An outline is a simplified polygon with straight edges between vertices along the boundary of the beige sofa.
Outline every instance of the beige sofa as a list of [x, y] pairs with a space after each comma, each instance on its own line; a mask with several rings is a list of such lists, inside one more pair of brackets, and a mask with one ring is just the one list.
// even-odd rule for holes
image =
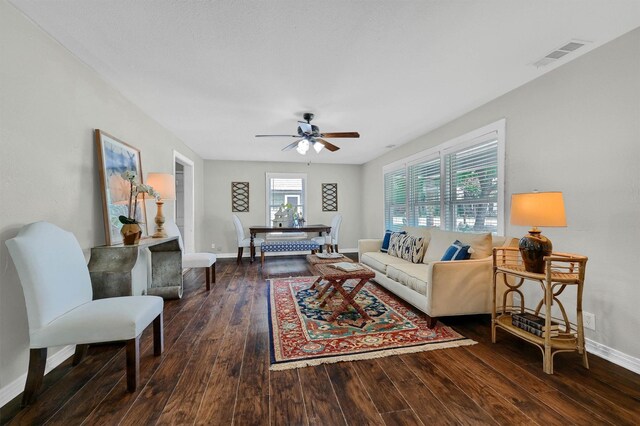
[[[489, 233], [479, 234], [445, 231], [435, 228], [404, 228], [407, 234], [424, 237], [423, 243], [426, 247], [422, 262], [415, 263], [381, 252], [382, 239], [365, 239], [358, 242], [359, 261], [373, 269], [376, 274], [375, 281], [429, 316], [431, 326], [435, 325], [437, 317], [444, 316], [490, 313], [492, 309], [492, 248], [500, 246], [517, 246], [518, 242], [515, 238], [493, 236]], [[440, 261], [447, 248], [456, 240], [472, 247], [473, 251], [469, 260], [447, 261]], [[499, 289], [499, 295], [506, 289], [502, 284]]]

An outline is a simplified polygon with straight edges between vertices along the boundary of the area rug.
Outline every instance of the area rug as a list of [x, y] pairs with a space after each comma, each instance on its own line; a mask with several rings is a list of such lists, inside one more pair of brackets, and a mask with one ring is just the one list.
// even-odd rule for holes
[[[268, 280], [269, 292], [269, 314], [271, 361], [271, 370], [282, 370], [335, 362], [377, 358], [392, 355], [455, 347], [476, 344], [473, 340], [467, 339], [449, 327], [439, 323], [433, 329], [427, 328], [426, 315], [398, 300], [395, 296], [373, 283], [367, 283], [356, 296], [356, 301], [374, 321], [365, 322], [353, 307], [341, 314], [331, 323], [327, 322], [335, 307], [340, 305], [342, 297], [338, 294], [331, 298], [325, 307], [320, 307], [321, 300], [316, 299], [317, 290], [310, 288], [317, 277], [295, 277]], [[346, 287], [356, 285], [354, 281], [345, 283]]]

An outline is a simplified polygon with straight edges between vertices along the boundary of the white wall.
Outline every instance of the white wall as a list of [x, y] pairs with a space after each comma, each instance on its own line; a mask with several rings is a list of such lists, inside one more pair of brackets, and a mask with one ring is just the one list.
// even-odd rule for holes
[[235, 229], [232, 222], [231, 197], [231, 181], [250, 182], [250, 211], [246, 213], [236, 213], [244, 225], [246, 233], [249, 225], [265, 225], [266, 192], [265, 185], [265, 172], [307, 173], [307, 200], [308, 206], [305, 219], [307, 224], [330, 224], [335, 212], [323, 212], [321, 202], [321, 183], [338, 183], [338, 211], [343, 217], [340, 235], [339, 248], [357, 248], [357, 241], [361, 234], [362, 211], [360, 203], [361, 173], [361, 165], [342, 165], [294, 163], [220, 161], [205, 161], [205, 173], [204, 177], [206, 229], [204, 237], [206, 246], [210, 247], [212, 242], [216, 244], [216, 253], [237, 254], [237, 243]]
[[[589, 256], [583, 308], [596, 315], [597, 331], [587, 331], [588, 338], [636, 358], [640, 358], [640, 316], [638, 310], [640, 295], [638, 244], [640, 237], [640, 30], [639, 28], [397, 149], [363, 166], [363, 209], [369, 213], [363, 216], [363, 237], [379, 237], [383, 230], [382, 189], [382, 166], [393, 161], [446, 141], [504, 117], [506, 121], [506, 193], [508, 202], [512, 193], [539, 190], [557, 190], [564, 191], [568, 228], [543, 228], [543, 233], [552, 239], [556, 251], [580, 253]], [[506, 235], [523, 236], [528, 229], [507, 224]], [[508, 221], [510, 208], [507, 204], [506, 215]]]
[[[0, 295], [0, 390], [24, 374], [27, 368], [29, 338], [25, 303], [15, 268], [3, 241], [15, 236], [22, 226], [33, 221], [46, 220], [73, 232], [85, 250], [105, 243], [101, 196], [96, 149], [93, 139], [93, 128], [100, 128], [141, 150], [142, 169], [145, 174], [152, 171], [172, 173], [173, 167], [173, 149], [177, 150], [193, 159], [196, 165], [196, 230], [202, 226], [202, 161], [176, 137], [147, 116], [56, 42], [50, 38], [14, 8], [3, 0], [0, 4]], [[155, 204], [151, 203], [147, 210], [150, 232], [153, 228]], [[173, 205], [167, 204], [164, 211], [172, 216]]]

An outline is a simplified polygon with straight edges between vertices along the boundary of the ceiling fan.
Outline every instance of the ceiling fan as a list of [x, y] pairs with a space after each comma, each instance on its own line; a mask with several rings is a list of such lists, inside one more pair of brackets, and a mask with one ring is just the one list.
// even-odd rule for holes
[[311, 145], [318, 154], [324, 148], [332, 152], [337, 151], [339, 147], [325, 140], [325, 138], [360, 138], [359, 132], [344, 132], [320, 133], [319, 129], [316, 125], [311, 125], [310, 121], [314, 118], [314, 114], [310, 113], [304, 113], [303, 118], [306, 121], [298, 121], [297, 135], [256, 135], [256, 137], [293, 137], [299, 139], [284, 147], [281, 151], [286, 151], [295, 148], [300, 154], [305, 155]]

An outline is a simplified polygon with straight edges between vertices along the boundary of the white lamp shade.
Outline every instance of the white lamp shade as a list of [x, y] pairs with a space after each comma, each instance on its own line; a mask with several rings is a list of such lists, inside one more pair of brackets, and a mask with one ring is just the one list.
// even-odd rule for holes
[[511, 208], [510, 223], [514, 225], [529, 226], [558, 227], [562, 227], [566, 226], [566, 218], [562, 192], [535, 192], [529, 193], [512, 194], [511, 201]]
[[155, 191], [159, 193], [162, 200], [176, 200], [175, 185], [175, 179], [173, 175], [165, 173], [149, 173], [147, 179], [147, 185], [151, 186]]

